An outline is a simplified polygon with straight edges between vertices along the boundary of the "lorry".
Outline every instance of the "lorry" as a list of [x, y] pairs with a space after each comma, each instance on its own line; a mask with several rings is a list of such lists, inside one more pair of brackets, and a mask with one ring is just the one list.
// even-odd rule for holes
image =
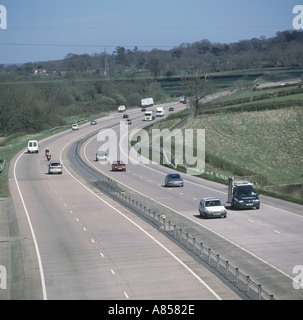
[[145, 116], [144, 120], [147, 121], [151, 121], [155, 119], [156, 115], [156, 111], [152, 110], [149, 110], [145, 111]]
[[253, 208], [259, 209], [260, 207], [260, 201], [258, 193], [257, 193], [253, 187], [253, 184], [247, 181], [241, 181], [243, 180], [236, 181], [235, 182], [233, 177], [229, 177], [228, 180], [228, 194], [227, 203], [230, 203], [231, 207], [236, 209]]
[[153, 98], [145, 98], [141, 99], [141, 108], [144, 108], [149, 107], [154, 105], [154, 103]]
[[159, 117], [163, 117], [165, 114], [165, 109], [162, 105], [162, 107], [157, 107], [156, 110], [156, 116]]
[[186, 104], [187, 102], [187, 97], [185, 96], [181, 96], [180, 99], [180, 103]]
[[118, 108], [118, 112], [125, 112], [126, 108], [125, 105], [120, 105]]

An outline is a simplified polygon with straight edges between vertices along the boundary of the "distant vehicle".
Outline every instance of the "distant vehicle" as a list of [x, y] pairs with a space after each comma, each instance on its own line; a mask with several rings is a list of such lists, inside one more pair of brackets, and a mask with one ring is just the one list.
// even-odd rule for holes
[[165, 178], [165, 185], [166, 187], [173, 186], [177, 186], [182, 187], [184, 186], [184, 182], [180, 174], [176, 173], [171, 173], [173, 174], [167, 174]]
[[149, 110], [145, 111], [145, 116], [144, 120], [146, 121], [150, 121], [154, 120], [156, 115], [156, 111], [152, 110]]
[[128, 114], [125, 114], [124, 113], [123, 118], [128, 118], [129, 117]]
[[75, 122], [72, 126], [72, 130], [78, 130], [79, 128], [78, 124], [76, 123]]
[[62, 165], [60, 161], [51, 161], [48, 166], [49, 166], [48, 173], [51, 174], [62, 174], [62, 170], [63, 164]]
[[186, 104], [187, 102], [187, 97], [185, 96], [181, 96], [180, 99], [180, 103]]
[[125, 112], [126, 108], [125, 105], [120, 105], [118, 108], [118, 112]]
[[131, 119], [127, 119], [126, 122], [126, 124], [131, 125], [132, 124], [132, 120]]
[[146, 107], [142, 107], [141, 110], [141, 112], [145, 112], [146, 111]]
[[154, 103], [153, 98], [144, 98], [142, 99], [141, 100], [141, 107], [149, 107], [154, 105]]
[[174, 111], [174, 109], [175, 108], [171, 107], [170, 106], [169, 111]]
[[202, 198], [199, 203], [199, 212], [201, 216], [206, 218], [213, 217], [219, 217], [226, 218], [227, 216], [227, 212], [225, 208], [219, 199], [214, 197], [210, 197], [206, 198]]
[[254, 190], [253, 185], [253, 184], [247, 181], [234, 181], [232, 177], [229, 177], [228, 184], [228, 196], [227, 203], [230, 203], [232, 208], [241, 209], [250, 208], [254, 208], [259, 209], [260, 207], [260, 201], [258, 193]]
[[105, 152], [106, 151], [98, 150], [96, 154], [96, 161], [106, 161], [107, 159], [107, 153]]
[[112, 164], [112, 171], [126, 171], [126, 166], [124, 162], [119, 160], [115, 161]]
[[39, 152], [39, 148], [38, 141], [36, 140], [29, 140], [28, 143], [27, 152], [30, 153], [37, 153]]
[[156, 110], [156, 116], [159, 117], [163, 117], [165, 114], [165, 108], [163, 107], [157, 107]]
[[97, 123], [97, 121], [95, 120], [91, 120], [90, 123], [90, 125], [96, 125]]
[[50, 152], [49, 148], [46, 148], [45, 151], [45, 156], [48, 156], [46, 155], [50, 153]]

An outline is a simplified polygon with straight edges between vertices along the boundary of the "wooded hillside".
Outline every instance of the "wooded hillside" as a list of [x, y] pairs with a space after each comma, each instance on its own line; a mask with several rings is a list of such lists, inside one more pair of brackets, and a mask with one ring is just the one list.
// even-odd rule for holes
[[83, 114], [89, 115], [103, 111], [116, 109], [118, 105], [136, 106], [140, 104], [140, 99], [145, 97], [152, 96], [155, 102], [163, 101], [170, 93], [164, 91], [159, 82], [163, 78], [169, 79], [175, 77], [184, 78], [196, 75], [205, 75], [209, 73], [248, 69], [276, 68], [280, 67], [295, 68], [303, 68], [303, 32], [297, 31], [286, 31], [277, 33], [275, 37], [268, 39], [261, 37], [229, 44], [213, 43], [208, 40], [198, 41], [192, 44], [184, 43], [177, 47], [169, 50], [154, 49], [150, 51], [142, 51], [137, 48], [129, 49], [119, 46], [111, 55], [104, 52], [91, 55], [85, 54], [78, 55], [70, 53], [64, 59], [57, 61], [49, 61], [36, 63], [30, 62], [20, 66], [13, 65], [7, 66], [0, 65], [0, 136], [7, 135], [17, 131], [35, 132], [66, 123], [66, 117]]

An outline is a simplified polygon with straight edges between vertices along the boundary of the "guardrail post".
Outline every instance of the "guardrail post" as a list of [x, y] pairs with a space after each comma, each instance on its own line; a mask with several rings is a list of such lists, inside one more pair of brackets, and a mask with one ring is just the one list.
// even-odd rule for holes
[[226, 261], [226, 276], [229, 276], [229, 261]]
[[183, 239], [182, 233], [182, 229], [180, 229], [180, 241], [182, 244], [182, 237]]
[[186, 246], [188, 246], [188, 243], [189, 235], [190, 234], [186, 233]]
[[211, 256], [211, 248], [209, 248], [208, 251], [208, 261], [210, 264]]
[[219, 254], [216, 255], [217, 259], [216, 266], [217, 270], [219, 270], [220, 258]]
[[237, 268], [235, 268], [236, 273], [235, 278], [235, 282], [238, 283], [239, 281], [239, 269]]
[[196, 240], [193, 236], [193, 251], [195, 254], [195, 250]]
[[176, 238], [177, 230], [175, 223], [174, 226], [174, 238]]
[[249, 293], [250, 287], [250, 277], [248, 276], [246, 276], [246, 292]]
[[203, 255], [203, 243], [200, 243], [200, 256], [202, 259]]
[[258, 300], [261, 300], [262, 299], [261, 290], [261, 286], [259, 283], [258, 288]]

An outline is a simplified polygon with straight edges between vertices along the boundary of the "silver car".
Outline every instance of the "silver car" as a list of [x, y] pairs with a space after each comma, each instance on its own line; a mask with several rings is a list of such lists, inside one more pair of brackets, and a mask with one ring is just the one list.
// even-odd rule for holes
[[167, 174], [165, 178], [165, 185], [166, 187], [173, 186], [177, 186], [182, 187], [184, 186], [184, 182], [180, 174], [176, 173], [171, 173], [173, 174]]
[[201, 216], [206, 218], [211, 217], [221, 217], [226, 218], [227, 214], [227, 212], [225, 208], [219, 199], [214, 197], [211, 197], [207, 198], [202, 198], [199, 203], [199, 212]]
[[49, 165], [47, 166], [49, 166], [48, 173], [51, 174], [62, 174], [62, 170], [63, 164], [62, 165], [60, 161], [50, 161]]

